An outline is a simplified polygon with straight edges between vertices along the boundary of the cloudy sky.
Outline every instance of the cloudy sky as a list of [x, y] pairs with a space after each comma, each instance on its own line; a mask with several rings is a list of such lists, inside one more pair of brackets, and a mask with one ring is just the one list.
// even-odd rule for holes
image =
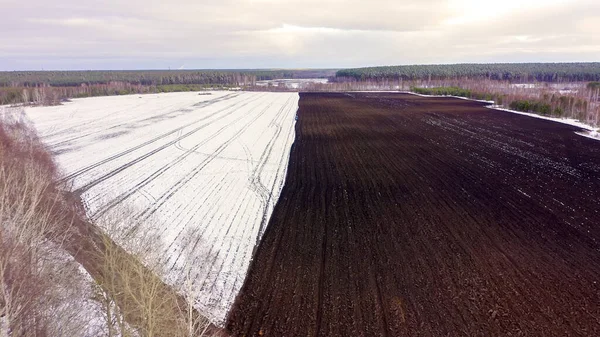
[[265, 0], [0, 0], [0, 70], [102, 69], [231, 68], [335, 68], [380, 65], [480, 62], [519, 62], [600, 61], [600, 1], [594, 0]]

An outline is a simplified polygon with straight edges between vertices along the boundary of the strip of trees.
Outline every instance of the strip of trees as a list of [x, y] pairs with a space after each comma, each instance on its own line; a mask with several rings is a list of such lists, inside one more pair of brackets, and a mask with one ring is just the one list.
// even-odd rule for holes
[[117, 82], [122, 82], [134, 85], [157, 85], [180, 84], [222, 84], [239, 85], [253, 83], [256, 76], [250, 73], [237, 71], [191, 70], [149, 70], [145, 71], [28, 71], [0, 72], [0, 86], [7, 87], [32, 87], [41, 86], [66, 87], [84, 85], [107, 84]]
[[83, 84], [76, 86], [62, 86], [56, 87], [47, 85], [43, 85], [31, 87], [0, 87], [0, 105], [19, 104], [48, 105], [55, 105], [71, 98], [83, 98], [88, 97], [156, 93], [198, 91], [213, 89], [227, 89], [232, 87], [229, 85], [195, 84], [179, 84], [149, 85], [133, 84], [125, 82], [111, 82], [104, 84]]
[[143, 85], [147, 86], [155, 85], [190, 84], [236, 85], [240, 86], [247, 85], [252, 85], [258, 80], [268, 80], [288, 78], [327, 78], [335, 75], [335, 70], [325, 69], [303, 69], [295, 70], [290, 70], [151, 70], [129, 71], [24, 71], [0, 72], [0, 87], [33, 87], [45, 85], [56, 87], [64, 87], [84, 85], [107, 84], [117, 82], [122, 82], [134, 85]]
[[395, 66], [371, 67], [339, 70], [336, 74], [335, 80], [339, 81], [396, 80], [400, 79], [407, 80], [455, 79], [462, 78], [499, 80], [515, 82], [565, 82], [588, 81], [600, 81], [600, 63], [526, 63], [516, 64], [508, 63], [486, 64], [461, 64], [439, 65], [417, 65]]
[[289, 78], [327, 78], [335, 75], [335, 70], [324, 69], [302, 70], [158, 70], [136, 71], [32, 71], [0, 72], [0, 105], [15, 104], [58, 104], [64, 99], [100, 96], [205, 90], [211, 89], [244, 88], [250, 89], [255, 87], [256, 81]]

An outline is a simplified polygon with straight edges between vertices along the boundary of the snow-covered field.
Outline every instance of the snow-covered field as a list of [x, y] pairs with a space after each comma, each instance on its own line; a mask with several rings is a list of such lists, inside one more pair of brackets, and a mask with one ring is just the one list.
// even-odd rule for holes
[[90, 216], [100, 222], [106, 218], [119, 218], [122, 212], [128, 217], [121, 225], [136, 233], [156, 233], [163, 243], [147, 250], [158, 250], [168, 270], [166, 281], [196, 295], [195, 306], [215, 323], [221, 324], [244, 280], [254, 248], [263, 233], [283, 185], [294, 134], [295, 117], [299, 98], [297, 93], [213, 92], [209, 95], [187, 93], [78, 99], [60, 106], [27, 108], [26, 113], [43, 139], [55, 153], [67, 179], [73, 180], [75, 190], [81, 194]]
[[325, 84], [329, 82], [328, 79], [312, 78], [314, 79], [287, 79], [265, 80], [256, 82], [256, 86], [263, 87], [271, 86], [276, 87], [284, 87], [290, 89], [301, 89], [311, 84]]

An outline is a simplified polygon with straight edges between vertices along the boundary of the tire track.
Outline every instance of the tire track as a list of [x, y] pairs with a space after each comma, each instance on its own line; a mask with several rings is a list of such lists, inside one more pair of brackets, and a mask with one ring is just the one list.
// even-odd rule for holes
[[[141, 216], [150, 216], [170, 198], [209, 164], [233, 142], [249, 128], [253, 124], [268, 111], [272, 104], [270, 103], [254, 116], [254, 118], [247, 123], [230, 138], [222, 144], [207, 158], [173, 185], [159, 199], [158, 203], [150, 206], [147, 210], [148, 212]], [[216, 134], [191, 148], [185, 152], [187, 153], [194, 152], [200, 147], [216, 137], [219, 134], [226, 128], [227, 128], [232, 124], [230, 124]], [[253, 110], [249, 110], [249, 114], [253, 114]]]
[[[95, 119], [85, 123], [77, 122], [77, 128], [86, 127], [89, 129], [96, 129], [97, 131], [92, 132], [81, 135], [58, 142], [51, 142], [51, 148], [53, 148], [99, 133], [118, 128], [126, 128], [132, 125], [134, 126], [138, 123], [155, 118], [157, 116], [149, 117], [144, 117], [140, 119], [129, 121], [124, 125], [119, 118], [116, 122], [116, 125], [106, 128], [107, 120], [110, 116], [119, 115], [126, 111], [135, 110], [148, 102], [144, 102], [136, 105], [112, 112], [106, 115], [102, 115], [102, 118]], [[240, 94], [230, 94], [207, 101], [201, 106], [198, 102], [192, 106], [203, 108], [223, 101], [229, 99], [234, 98]], [[167, 110], [172, 110], [166, 113], [162, 112], [164, 108], [155, 114], [162, 116], [169, 115], [172, 113], [180, 111], [182, 108], [176, 103], [167, 108]], [[48, 139], [66, 133], [73, 134], [70, 126], [52, 134], [43, 137]], [[99, 124], [103, 127], [91, 127], [96, 124]], [[93, 112], [88, 111], [89, 116], [94, 116]]]
[[[95, 180], [87, 183], [73, 192], [80, 194], [84, 192], [130, 167], [175, 144], [182, 139], [186, 138], [207, 127], [219, 120], [232, 114], [237, 110], [231, 110], [217, 120], [203, 124], [187, 132], [179, 137], [160, 146], [115, 169]], [[85, 168], [79, 170], [65, 177], [64, 181], [70, 180], [79, 176], [93, 169], [133, 152], [157, 141], [165, 138], [182, 130], [191, 125], [186, 125], [161, 135], [132, 148], [128, 149]], [[209, 118], [221, 112], [226, 111], [242, 103], [235, 103], [191, 124], [196, 124]], [[251, 99], [250, 97], [249, 101], [239, 106], [240, 108], [245, 106], [259, 98]], [[188, 155], [192, 151], [185, 151], [183, 158]], [[218, 136], [227, 126], [218, 131]]]
[[[282, 107], [279, 111], [276, 117], [271, 124], [277, 128], [272, 139], [268, 144], [266, 150], [261, 155], [258, 166], [253, 171], [251, 175], [251, 185], [261, 199], [261, 203], [264, 205], [264, 209], [256, 240], [255, 247], [253, 250], [253, 255], [264, 232], [268, 219], [269, 208], [272, 202], [273, 194], [275, 190], [275, 186], [273, 185], [270, 190], [262, 183], [260, 178], [267, 163], [272, 153], [276, 140], [278, 140], [282, 131], [281, 122], [276, 123], [285, 116], [286, 109], [287, 109], [291, 106], [292, 98], [290, 97], [286, 103]], [[278, 181], [278, 173], [275, 177], [274, 182]], [[280, 161], [278, 162], [282, 163], [285, 161]]]

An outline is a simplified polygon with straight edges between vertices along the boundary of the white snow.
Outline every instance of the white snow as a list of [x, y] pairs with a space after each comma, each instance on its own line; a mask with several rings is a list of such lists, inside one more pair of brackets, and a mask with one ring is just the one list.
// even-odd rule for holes
[[446, 98], [454, 98], [472, 101], [486, 103], [493, 104], [496, 102], [492, 101], [484, 100], [479, 100], [460, 96], [448, 95], [431, 95], [421, 94], [413, 92], [407, 91], [401, 91], [401, 93], [411, 94], [417, 96], [423, 97]]
[[257, 81], [255, 86], [264, 87], [268, 86], [279, 87], [284, 87], [290, 89], [300, 89], [305, 87], [310, 84], [324, 84], [328, 83], [328, 79], [312, 78], [314, 79], [285, 79], [267, 80]]
[[130, 221], [123, 224], [137, 233], [155, 231], [162, 240], [162, 245], [147, 250], [158, 250], [168, 270], [167, 281], [182, 290], [194, 289], [196, 307], [214, 323], [221, 324], [244, 280], [255, 245], [262, 235], [284, 183], [291, 146], [294, 140], [295, 117], [299, 97], [297, 93], [261, 93], [214, 91], [211, 96], [194, 93], [181, 93], [77, 99], [60, 106], [27, 108], [26, 112], [42, 138], [56, 154], [66, 179], [72, 180], [75, 189], [81, 193], [90, 217], [100, 222], [107, 217], [118, 217], [126, 204]]
[[592, 131], [580, 132], [576, 132], [576, 134], [589, 138], [596, 140], [600, 140], [600, 130], [590, 130]]
[[533, 83], [532, 83], [518, 83], [514, 84], [510, 84], [510, 87], [513, 88], [519, 88], [532, 89], [537, 87], [541, 85]]

